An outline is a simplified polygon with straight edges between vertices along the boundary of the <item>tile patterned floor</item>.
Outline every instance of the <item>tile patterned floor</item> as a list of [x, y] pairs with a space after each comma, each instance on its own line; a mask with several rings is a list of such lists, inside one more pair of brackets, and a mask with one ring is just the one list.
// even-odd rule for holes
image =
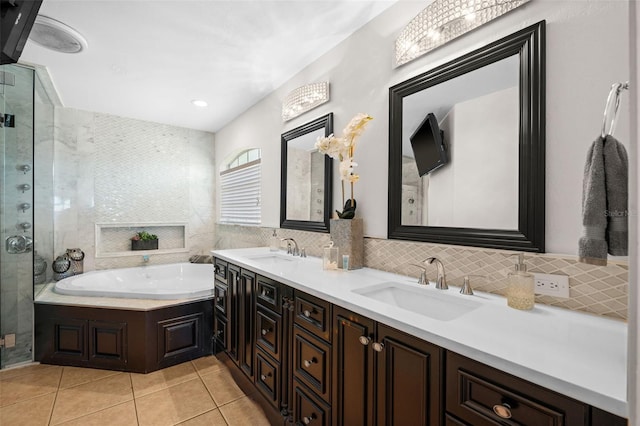
[[268, 425], [269, 423], [262, 410], [254, 400], [255, 394], [246, 395], [235, 383], [226, 367], [212, 355], [147, 374], [126, 373], [103, 370], [43, 365], [36, 365], [0, 371], [0, 426], [43, 426], [47, 425], [118, 426], [140, 425], [144, 426], [183, 425], [187, 426], [210, 425]]

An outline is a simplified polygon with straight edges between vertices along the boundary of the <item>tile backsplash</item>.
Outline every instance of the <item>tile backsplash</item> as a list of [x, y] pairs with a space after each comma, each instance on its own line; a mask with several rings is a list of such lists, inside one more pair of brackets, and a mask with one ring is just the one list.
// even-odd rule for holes
[[[517, 252], [460, 246], [454, 246], [372, 238], [365, 238], [365, 266], [390, 272], [417, 277], [420, 271], [410, 264], [421, 263], [426, 257], [435, 256], [443, 260], [449, 284], [460, 286], [465, 275], [481, 275], [485, 278], [471, 277], [472, 286], [475, 290], [505, 295], [508, 284], [507, 274], [513, 270]], [[546, 254], [526, 254], [526, 261], [530, 272], [567, 275], [569, 279], [571, 297], [567, 299], [536, 295], [536, 302], [564, 308], [623, 320], [627, 320], [628, 266], [625, 262], [609, 262], [608, 266], [597, 266], [580, 263], [575, 256]], [[216, 248], [221, 249], [266, 246], [274, 228], [266, 228], [217, 224], [215, 234]], [[328, 234], [282, 229], [278, 229], [278, 237], [293, 237], [301, 247], [305, 247], [308, 255], [321, 256], [322, 248], [330, 239]], [[428, 275], [433, 278], [435, 271], [428, 271]]]

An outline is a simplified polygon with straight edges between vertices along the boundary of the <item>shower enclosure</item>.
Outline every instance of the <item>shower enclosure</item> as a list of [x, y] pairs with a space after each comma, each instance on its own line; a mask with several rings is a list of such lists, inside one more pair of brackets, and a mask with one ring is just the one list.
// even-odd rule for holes
[[44, 285], [52, 275], [43, 262], [51, 263], [53, 249], [53, 204], [52, 200], [53, 164], [53, 106], [36, 71], [31, 68], [15, 65], [0, 66], [0, 149], [1, 153], [0, 172], [0, 230], [2, 234], [0, 253], [0, 340], [0, 369], [32, 361], [34, 278]]

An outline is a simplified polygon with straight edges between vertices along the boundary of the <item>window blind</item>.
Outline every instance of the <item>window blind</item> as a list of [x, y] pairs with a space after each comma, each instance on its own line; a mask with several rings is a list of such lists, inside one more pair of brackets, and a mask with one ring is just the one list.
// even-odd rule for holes
[[261, 167], [260, 160], [256, 160], [238, 167], [220, 173], [221, 185], [221, 216], [220, 220], [222, 223], [243, 224], [261, 224]]

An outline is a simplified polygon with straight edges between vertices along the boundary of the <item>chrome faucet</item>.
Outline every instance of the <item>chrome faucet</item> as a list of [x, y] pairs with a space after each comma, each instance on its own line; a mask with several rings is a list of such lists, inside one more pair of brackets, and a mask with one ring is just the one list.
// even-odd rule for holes
[[435, 261], [436, 262], [437, 270], [436, 289], [444, 290], [448, 290], [448, 284], [447, 286], [445, 271], [443, 263], [435, 257], [430, 257], [423, 262], [431, 264]]
[[[287, 243], [287, 254], [292, 254], [290, 255], [296, 256], [300, 255], [300, 253], [298, 245], [294, 238], [285, 238], [281, 239], [282, 242], [286, 241]], [[293, 248], [291, 243], [293, 243]]]
[[418, 279], [418, 284], [424, 285], [428, 285], [430, 283], [429, 282], [426, 276], [426, 268], [423, 266], [415, 264], [411, 264], [409, 265], [414, 266], [421, 269], [420, 277]]

